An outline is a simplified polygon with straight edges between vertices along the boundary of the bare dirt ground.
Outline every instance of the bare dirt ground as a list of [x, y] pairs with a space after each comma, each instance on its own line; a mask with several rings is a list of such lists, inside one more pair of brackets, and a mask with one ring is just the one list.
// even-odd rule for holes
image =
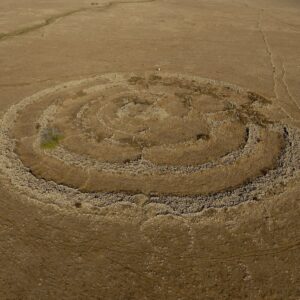
[[48, 1], [27, 0], [17, 1], [1, 0], [0, 8], [0, 299], [300, 299], [300, 220], [299, 216], [300, 182], [300, 4], [297, 0], [201, 0], [93, 1], [80, 0]]

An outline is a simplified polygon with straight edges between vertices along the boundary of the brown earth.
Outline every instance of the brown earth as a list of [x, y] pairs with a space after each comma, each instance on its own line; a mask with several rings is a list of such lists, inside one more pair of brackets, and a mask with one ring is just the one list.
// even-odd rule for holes
[[93, 2], [83, 0], [45, 1], [30, 0], [14, 1], [3, 0], [0, 4], [0, 123], [0, 299], [300, 299], [300, 223], [299, 219], [300, 181], [300, 53], [300, 4], [294, 0], [241, 0], [185, 1], [169, 0]]

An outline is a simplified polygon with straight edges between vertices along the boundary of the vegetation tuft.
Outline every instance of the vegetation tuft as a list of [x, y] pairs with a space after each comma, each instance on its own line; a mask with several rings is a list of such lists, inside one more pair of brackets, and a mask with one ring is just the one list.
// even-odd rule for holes
[[41, 135], [41, 147], [44, 149], [53, 149], [58, 146], [59, 142], [62, 140], [63, 136], [58, 129], [54, 128], [48, 128], [44, 129]]

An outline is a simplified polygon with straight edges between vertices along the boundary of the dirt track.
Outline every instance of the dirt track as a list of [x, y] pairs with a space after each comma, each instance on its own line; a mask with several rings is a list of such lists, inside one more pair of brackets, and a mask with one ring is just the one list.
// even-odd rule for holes
[[[300, 230], [299, 213], [300, 187], [300, 137], [300, 53], [300, 5], [295, 1], [224, 1], [128, 1], [124, 2], [54, 1], [47, 3], [26, 0], [13, 4], [5, 0], [0, 3], [0, 118], [0, 190], [1, 198], [0, 221], [0, 299], [299, 299]], [[48, 141], [50, 131], [62, 134], [62, 139]]]

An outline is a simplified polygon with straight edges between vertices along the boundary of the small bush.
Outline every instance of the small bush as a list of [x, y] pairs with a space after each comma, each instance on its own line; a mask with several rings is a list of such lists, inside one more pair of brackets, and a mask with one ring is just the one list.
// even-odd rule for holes
[[55, 128], [47, 128], [43, 130], [41, 136], [41, 147], [45, 149], [52, 149], [56, 147], [59, 143], [63, 137], [59, 130]]

